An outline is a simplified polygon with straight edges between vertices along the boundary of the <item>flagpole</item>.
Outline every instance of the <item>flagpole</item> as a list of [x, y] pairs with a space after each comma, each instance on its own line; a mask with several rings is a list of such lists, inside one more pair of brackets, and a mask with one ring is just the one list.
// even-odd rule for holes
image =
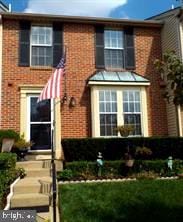
[[52, 174], [52, 196], [53, 212], [53, 222], [56, 222], [56, 206], [57, 208], [56, 204], [57, 192], [56, 177], [56, 173], [55, 160], [55, 99], [52, 100], [53, 104], [53, 120], [51, 136], [51, 155], [52, 153], [51, 157], [53, 158], [51, 158]]
[[41, 92], [39, 97], [38, 98], [37, 102], [41, 102], [39, 101], [50, 99], [51, 102], [53, 107], [51, 115], [52, 115], [53, 120], [51, 126], [51, 162], [52, 182], [52, 198], [53, 214], [52, 221], [54, 222], [58, 222], [59, 221], [59, 217], [57, 221], [56, 220], [57, 206], [56, 201], [57, 203], [57, 190], [56, 175], [55, 156], [56, 149], [55, 130], [55, 120], [56, 122], [55, 115], [55, 108], [56, 104], [54, 99], [56, 98], [60, 98], [61, 89], [60, 86], [61, 82], [61, 78], [65, 73], [65, 54], [61, 59], [54, 72], [49, 79], [47, 83]]

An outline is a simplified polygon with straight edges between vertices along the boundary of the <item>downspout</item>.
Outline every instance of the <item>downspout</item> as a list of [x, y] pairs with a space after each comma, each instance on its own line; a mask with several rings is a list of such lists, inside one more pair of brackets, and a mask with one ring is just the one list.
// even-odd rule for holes
[[[182, 24], [183, 18], [182, 11], [183, 13], [182, 6], [179, 12], [176, 16], [178, 20], [177, 34], [178, 42], [177, 40], [178, 44], [179, 52], [179, 57], [183, 63], [183, 28]], [[178, 136], [182, 136], [183, 135], [182, 128], [181, 118], [180, 111], [180, 105], [176, 106], [176, 116], [177, 126], [177, 130]]]
[[2, 114], [1, 116], [2, 112], [2, 15], [0, 15], [0, 130], [2, 126]]

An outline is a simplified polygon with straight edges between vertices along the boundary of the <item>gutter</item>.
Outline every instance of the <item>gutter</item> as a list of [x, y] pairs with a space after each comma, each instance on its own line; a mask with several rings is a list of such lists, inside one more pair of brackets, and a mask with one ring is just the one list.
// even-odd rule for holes
[[95, 17], [79, 16], [59, 15], [46, 14], [30, 13], [18, 13], [12, 12], [14, 13], [5, 12], [1, 12], [2, 17], [5, 18], [9, 19], [13, 19], [22, 20], [20, 19], [30, 20], [32, 21], [36, 19], [47, 21], [47, 20], [52, 21], [56, 21], [72, 23], [95, 24], [116, 24], [125, 26], [125, 25], [129, 26], [150, 27], [162, 27], [163, 23], [162, 21], [152, 20], [141, 20], [121, 19], [107, 18], [99, 17]]

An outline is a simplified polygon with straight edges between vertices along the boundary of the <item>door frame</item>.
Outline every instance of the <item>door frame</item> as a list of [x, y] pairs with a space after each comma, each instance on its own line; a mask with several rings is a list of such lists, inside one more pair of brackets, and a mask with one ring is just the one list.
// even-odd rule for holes
[[[45, 85], [19, 85], [20, 93], [20, 134], [24, 134], [25, 135], [25, 139], [28, 140], [27, 123], [27, 96], [30, 95], [35, 95], [35, 96], [39, 95], [44, 86]], [[64, 157], [61, 145], [61, 108], [60, 104], [59, 99], [55, 99], [55, 110], [54, 108], [55, 114], [55, 119], [57, 120], [55, 123], [55, 146], [54, 146], [56, 154], [56, 159], [59, 159], [64, 158]], [[37, 150], [33, 151], [33, 150], [29, 152], [38, 152], [43, 153], [46, 151], [44, 150]], [[51, 153], [51, 150], [47, 151]]]
[[[29, 141], [30, 139], [30, 129], [31, 121], [30, 119], [31, 115], [30, 117], [31, 107], [31, 98], [35, 98], [36, 96], [38, 99], [39, 94], [27, 94], [27, 137]], [[53, 103], [51, 100], [50, 106], [51, 105], [50, 109], [52, 110], [50, 110], [51, 116], [51, 121], [49, 122], [45, 122], [41, 124], [50, 124], [51, 137], [50, 140], [52, 137], [52, 130], [51, 130], [53, 126], [53, 114], [54, 110]], [[31, 150], [31, 149], [28, 151], [33, 152], [39, 152], [43, 151], [41, 152], [46, 152], [51, 150], [51, 146], [50, 149], [38, 150], [40, 149], [35, 150]], [[38, 125], [41, 122], [37, 122]]]

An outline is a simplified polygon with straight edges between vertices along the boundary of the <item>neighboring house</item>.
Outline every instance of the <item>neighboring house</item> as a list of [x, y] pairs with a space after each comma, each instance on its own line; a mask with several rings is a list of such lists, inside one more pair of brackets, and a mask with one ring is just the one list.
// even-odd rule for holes
[[[160, 20], [164, 23], [161, 34], [162, 36], [162, 51], [163, 53], [169, 50], [174, 50], [179, 57], [183, 60], [183, 9], [180, 7], [173, 9], [160, 14], [149, 18], [150, 19]], [[179, 106], [177, 110], [172, 102], [168, 104], [167, 105], [167, 109], [168, 125], [169, 135], [174, 136], [183, 136], [183, 107]]]
[[[1, 90], [2, 74], [2, 68], [1, 70], [2, 64], [2, 20], [0, 16], [0, 129], [1, 127]], [[9, 7], [5, 5], [1, 0], [0, 3], [0, 12], [6, 12], [11, 11], [11, 5], [9, 5]]]
[[168, 134], [167, 129], [166, 105], [161, 95], [163, 91], [160, 87], [160, 77], [155, 71], [153, 63], [156, 58], [161, 58], [161, 35], [162, 21], [145, 21], [102, 18], [79, 17], [15, 13], [2, 13], [3, 27], [3, 40], [2, 105], [2, 115], [1, 124], [2, 128], [10, 128], [25, 134], [26, 138], [34, 141], [33, 150], [50, 149], [51, 127], [54, 121], [50, 111], [54, 108], [50, 101], [43, 101], [40, 105], [36, 103], [39, 94], [53, 72], [61, 57], [65, 45], [67, 50], [66, 67], [66, 81], [62, 82], [63, 94], [67, 92], [67, 100], [61, 105], [57, 102], [55, 111], [56, 123], [56, 134], [57, 150], [60, 145], [60, 137], [67, 138], [117, 136], [116, 127], [123, 124], [131, 124], [135, 127], [134, 136], [164, 136]]
[[0, 12], [6, 12], [11, 11], [11, 5], [9, 5], [9, 7], [4, 3], [2, 2], [4, 1], [0, 1]]

